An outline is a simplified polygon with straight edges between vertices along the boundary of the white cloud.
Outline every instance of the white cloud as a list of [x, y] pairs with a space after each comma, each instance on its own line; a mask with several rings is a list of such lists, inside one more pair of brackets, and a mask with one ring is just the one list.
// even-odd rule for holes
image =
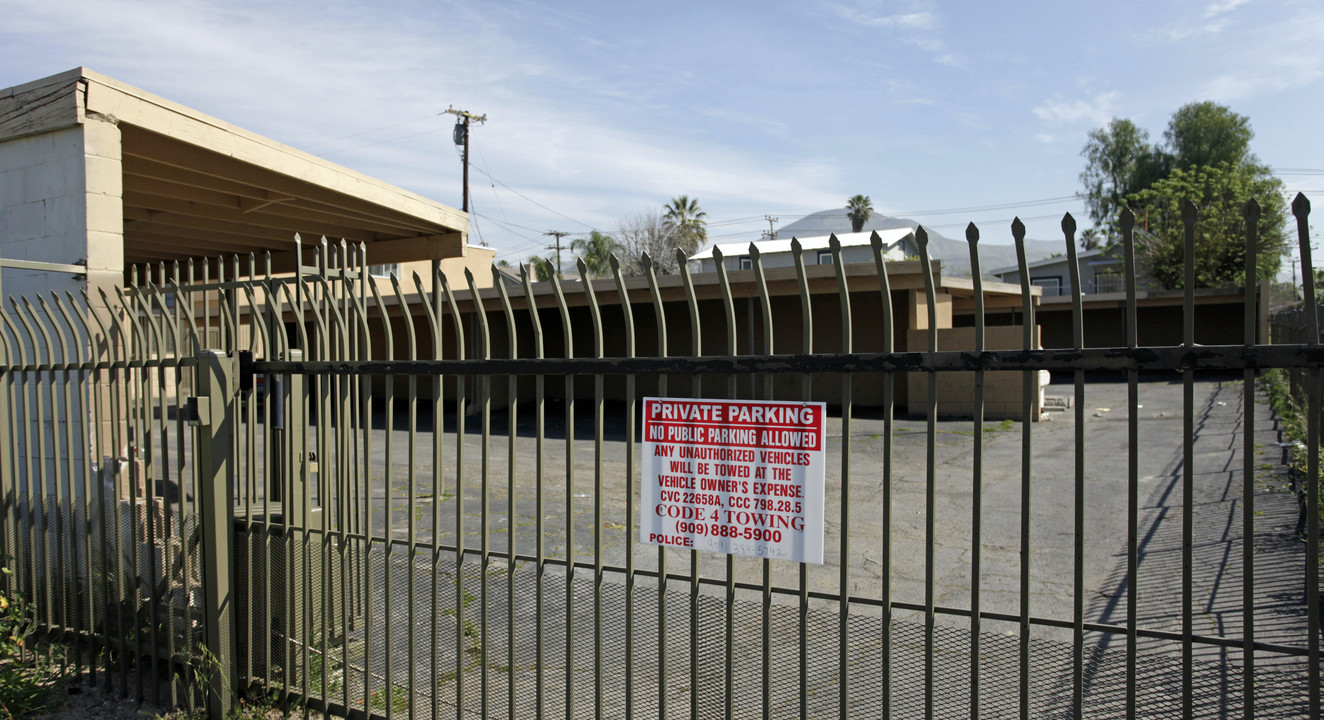
[[1205, 8], [1204, 15], [1205, 18], [1211, 18], [1231, 12], [1240, 6], [1246, 4], [1250, 0], [1217, 0]]
[[1036, 116], [1041, 120], [1051, 125], [1075, 124], [1084, 121], [1094, 125], [1100, 125], [1108, 121], [1114, 114], [1113, 108], [1121, 93], [1114, 91], [1108, 91], [1083, 99], [1070, 100], [1055, 98], [1045, 101], [1033, 109]]
[[[937, 34], [941, 29], [942, 19], [926, 0], [911, 0], [903, 12], [890, 12], [880, 11], [878, 2], [871, 0], [859, 0], [853, 5], [838, 4], [831, 6], [836, 14], [847, 21], [864, 28], [896, 31], [903, 42], [919, 48], [932, 55], [934, 61], [940, 64], [956, 67], [963, 65], [960, 56], [950, 51], [942, 37]], [[887, 10], [894, 9], [889, 2]]]
[[[1252, 35], [1220, 48], [1213, 62], [1212, 77], [1201, 85], [1198, 96], [1224, 102], [1304, 87], [1324, 77], [1324, 46], [1317, 40], [1324, 32], [1324, 12], [1311, 15], [1301, 15], [1288, 21], [1257, 28]], [[1263, 51], [1263, 47], [1273, 47], [1271, 52]]]
[[934, 28], [938, 22], [937, 15], [930, 11], [922, 11], [884, 15], [873, 14], [857, 8], [838, 5], [834, 7], [837, 13], [845, 19], [856, 24], [879, 28], [915, 30], [925, 30]]

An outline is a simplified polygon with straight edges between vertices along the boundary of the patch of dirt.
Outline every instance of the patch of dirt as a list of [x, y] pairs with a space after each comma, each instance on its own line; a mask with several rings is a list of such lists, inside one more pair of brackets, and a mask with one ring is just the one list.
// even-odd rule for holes
[[[48, 709], [32, 717], [42, 720], [87, 720], [92, 717], [101, 720], [142, 720], [146, 717], [176, 720], [183, 720], [188, 716], [182, 712], [167, 713], [167, 709], [155, 706], [148, 702], [138, 702], [120, 695], [118, 682], [113, 682], [113, 690], [106, 690], [105, 674], [98, 674], [96, 687], [90, 686], [88, 676], [84, 674], [63, 679], [50, 695]], [[131, 686], [130, 693], [135, 690]]]

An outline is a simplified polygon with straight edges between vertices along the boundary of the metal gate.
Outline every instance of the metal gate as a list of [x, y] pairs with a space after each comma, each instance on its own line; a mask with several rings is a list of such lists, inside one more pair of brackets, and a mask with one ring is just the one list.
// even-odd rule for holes
[[[974, 307], [970, 347], [939, 349], [934, 269], [918, 229], [927, 316], [921, 349], [903, 344], [889, 274], [877, 237], [871, 266], [846, 265], [834, 239], [831, 269], [806, 266], [795, 244], [794, 295], [775, 303], [756, 247], [748, 270], [697, 283], [680, 257], [680, 277], [613, 277], [514, 283], [497, 267], [490, 290], [443, 276], [372, 279], [363, 247], [322, 244], [301, 256], [298, 274], [277, 277], [253, 257], [134, 269], [128, 287], [95, 296], [15, 299], [0, 311], [0, 481], [5, 593], [27, 598], [44, 637], [63, 643], [65, 660], [126, 695], [223, 714], [240, 694], [357, 717], [1084, 717], [1320, 717], [1318, 566], [1320, 347], [1311, 303], [1304, 344], [1258, 344], [1254, 259], [1257, 207], [1249, 204], [1244, 345], [1196, 345], [1193, 212], [1189, 213], [1181, 344], [1139, 346], [1133, 220], [1123, 218], [1125, 347], [1087, 347], [1072, 218], [1061, 225], [1073, 275], [1073, 348], [1039, 350], [1020, 221], [1011, 226], [1021, 268], [1020, 349], [989, 351], [975, 226], [969, 226]], [[831, 401], [825, 565], [819, 566], [657, 548], [638, 542], [638, 417], [643, 395]], [[1278, 367], [1305, 373], [1308, 465], [1296, 483], [1280, 467], [1277, 429], [1256, 397], [1256, 375]], [[1032, 424], [1043, 370], [1072, 378], [1058, 425]], [[1026, 421], [989, 424], [990, 394], [1009, 372]], [[939, 398], [954, 377], [971, 377], [973, 418], [950, 419]], [[910, 375], [922, 379], [924, 413], [898, 414], [896, 396]], [[1305, 197], [1295, 208], [1308, 297], [1314, 293]], [[1115, 417], [1118, 442], [1089, 439]], [[1126, 411], [1094, 406], [1115, 391]], [[1275, 525], [1289, 511], [1300, 535]], [[1118, 373], [1110, 386], [1094, 384], [1095, 373]], [[1172, 414], [1141, 411], [1171, 401]]]

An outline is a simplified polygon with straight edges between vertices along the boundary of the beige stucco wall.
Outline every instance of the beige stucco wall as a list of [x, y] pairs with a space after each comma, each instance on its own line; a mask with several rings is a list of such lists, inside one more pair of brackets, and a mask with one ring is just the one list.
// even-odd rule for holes
[[[1019, 371], [990, 371], [984, 375], [984, 417], [991, 420], [1008, 418], [1018, 420], [1024, 418], [1023, 393], [1024, 373]], [[937, 408], [940, 415], [971, 417], [975, 409], [975, 372], [938, 372]], [[1024, 326], [998, 326], [985, 328], [985, 346], [986, 350], [1010, 350], [1024, 348]], [[942, 351], [975, 349], [975, 328], [941, 328], [937, 332], [937, 350]], [[908, 386], [907, 412], [915, 414], [927, 414], [929, 373], [910, 373], [907, 380]], [[1049, 380], [1047, 371], [1041, 371], [1035, 384], [1031, 420], [1038, 421], [1043, 405], [1043, 388]], [[913, 350], [928, 348], [928, 331], [911, 329], [908, 333], [908, 345]], [[1040, 340], [1039, 328], [1035, 327], [1034, 344], [1038, 348]]]

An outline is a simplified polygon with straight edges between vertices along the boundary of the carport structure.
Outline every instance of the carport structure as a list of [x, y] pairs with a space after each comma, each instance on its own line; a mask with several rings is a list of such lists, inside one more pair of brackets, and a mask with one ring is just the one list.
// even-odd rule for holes
[[[292, 240], [298, 233], [306, 243], [324, 237], [364, 244], [375, 264], [464, 256], [468, 214], [245, 130], [85, 68], [76, 69], [0, 91], [0, 255], [13, 270], [5, 277], [7, 295], [124, 286], [127, 267], [192, 258], [271, 253], [273, 272], [292, 272], [297, 262]], [[86, 267], [86, 273], [50, 273], [23, 266], [24, 260]]]

